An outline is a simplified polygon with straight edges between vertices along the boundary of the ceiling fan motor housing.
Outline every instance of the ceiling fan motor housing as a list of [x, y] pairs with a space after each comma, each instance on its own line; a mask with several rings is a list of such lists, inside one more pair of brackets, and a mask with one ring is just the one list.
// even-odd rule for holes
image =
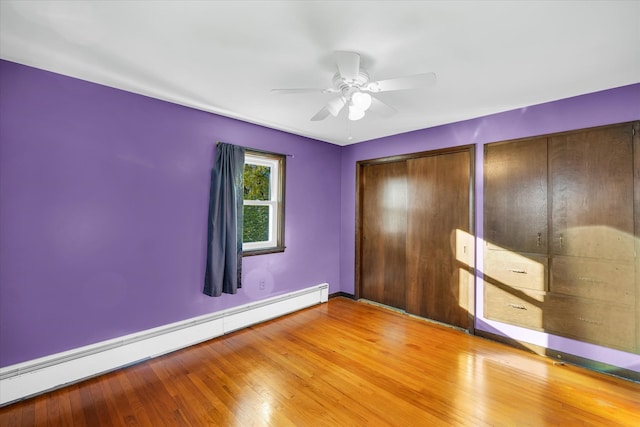
[[360, 69], [358, 76], [354, 79], [347, 79], [341, 76], [340, 73], [336, 73], [333, 78], [332, 83], [335, 88], [343, 93], [347, 92], [352, 89], [363, 90], [368, 90], [367, 85], [370, 79], [369, 75], [364, 69]]

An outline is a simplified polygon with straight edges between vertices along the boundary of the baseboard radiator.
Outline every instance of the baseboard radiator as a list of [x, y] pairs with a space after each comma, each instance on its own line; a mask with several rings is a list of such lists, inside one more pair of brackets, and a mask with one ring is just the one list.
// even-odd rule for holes
[[328, 301], [328, 284], [324, 283], [315, 286], [206, 315], [136, 333], [6, 367], [0, 368], [0, 407], [25, 398], [49, 391], [136, 363], [159, 356], [262, 322]]

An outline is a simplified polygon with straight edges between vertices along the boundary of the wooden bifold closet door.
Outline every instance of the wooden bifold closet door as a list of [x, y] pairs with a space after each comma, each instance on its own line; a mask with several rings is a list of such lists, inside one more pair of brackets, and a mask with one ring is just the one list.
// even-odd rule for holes
[[405, 276], [406, 220], [407, 200], [406, 177], [406, 162], [393, 162], [369, 165], [364, 168], [360, 182], [367, 188], [362, 194], [361, 210], [363, 214], [361, 220], [362, 233], [361, 278], [363, 284], [359, 297], [401, 309], [405, 309]]
[[359, 297], [405, 310], [410, 313], [466, 329], [472, 328], [472, 289], [473, 239], [472, 235], [471, 194], [472, 150], [470, 146], [459, 150], [427, 153], [388, 162], [381, 162], [361, 165], [359, 176], [359, 252]]

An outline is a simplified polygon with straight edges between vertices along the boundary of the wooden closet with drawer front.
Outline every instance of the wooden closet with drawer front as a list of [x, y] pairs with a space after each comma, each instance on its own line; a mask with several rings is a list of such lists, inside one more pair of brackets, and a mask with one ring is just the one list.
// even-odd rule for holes
[[486, 318], [630, 352], [640, 353], [640, 333], [638, 307], [640, 303], [640, 266], [638, 261], [640, 228], [640, 152], [639, 123], [635, 122], [568, 132], [520, 140], [485, 145], [484, 268], [484, 314]]

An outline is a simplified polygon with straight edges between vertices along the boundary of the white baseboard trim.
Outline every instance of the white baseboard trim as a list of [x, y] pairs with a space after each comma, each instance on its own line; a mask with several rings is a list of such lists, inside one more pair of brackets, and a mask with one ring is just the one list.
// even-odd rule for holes
[[89, 378], [196, 344], [248, 326], [278, 317], [328, 300], [328, 283], [323, 283], [312, 287], [214, 313], [128, 335], [9, 366], [0, 368], [0, 407], [4, 405]]

